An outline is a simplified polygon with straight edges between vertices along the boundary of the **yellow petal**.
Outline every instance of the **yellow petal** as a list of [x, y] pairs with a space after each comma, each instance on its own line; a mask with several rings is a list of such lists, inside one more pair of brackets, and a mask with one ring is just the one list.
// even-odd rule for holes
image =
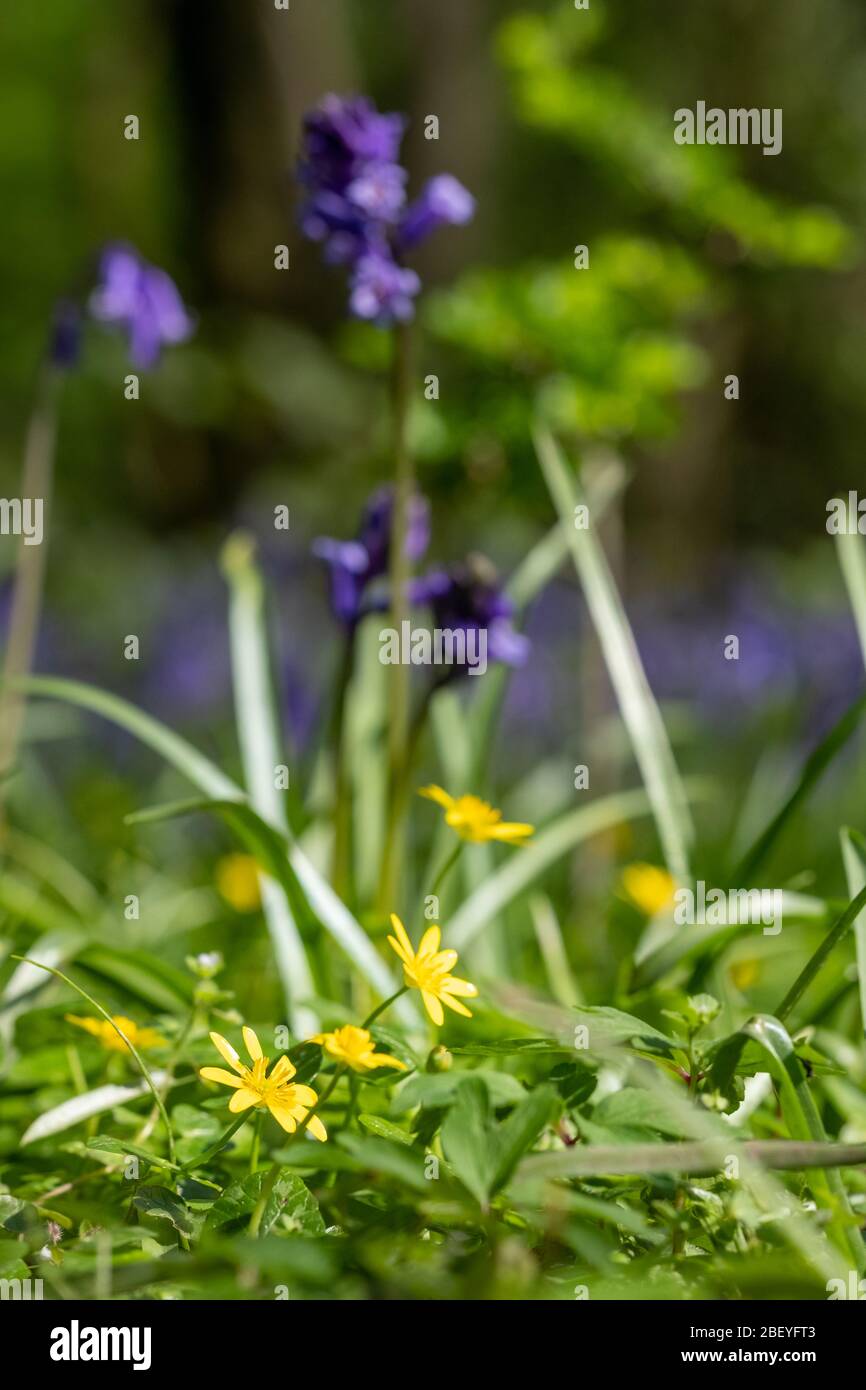
[[472, 1015], [469, 1009], [448, 994], [443, 992], [441, 997], [444, 1004], [455, 1012], [463, 1016], [471, 1018]]
[[322, 1142], [327, 1141], [327, 1130], [319, 1117], [313, 1115], [308, 1122], [307, 1128], [314, 1138]]
[[318, 1095], [310, 1086], [299, 1084], [292, 1087], [292, 1105], [299, 1103], [309, 1107], [315, 1106], [318, 1102]]
[[258, 1037], [252, 1028], [245, 1026], [241, 1029], [245, 1045], [252, 1060], [257, 1062], [263, 1055], [262, 1049]]
[[242, 1087], [244, 1083], [242, 1079], [218, 1067], [204, 1067], [199, 1070], [199, 1076], [204, 1079], [216, 1082], [236, 1088]]
[[261, 1097], [257, 1092], [253, 1091], [241, 1085], [241, 1088], [235, 1091], [229, 1102], [229, 1110], [234, 1113], [239, 1113], [251, 1107], [259, 1104]]
[[437, 1026], [442, 1026], [444, 1019], [444, 1014], [441, 1002], [436, 996], [425, 990], [422, 990], [422, 999], [427, 1012], [433, 1022]]
[[418, 956], [427, 956], [435, 954], [438, 951], [441, 940], [441, 930], [439, 926], [435, 924], [429, 927], [425, 932], [422, 938], [418, 951]]
[[478, 993], [477, 986], [469, 982], [457, 977], [449, 977], [443, 984], [442, 993], [448, 993], [454, 995], [466, 997], [476, 997]]
[[435, 965], [436, 971], [448, 973], [458, 961], [458, 952], [452, 948], [449, 948], [436, 954]]
[[490, 832], [490, 838], [505, 842], [511, 842], [528, 837], [534, 834], [534, 828], [531, 824], [502, 822], [492, 828]]
[[372, 1068], [379, 1067], [391, 1067], [397, 1069], [403, 1070], [407, 1069], [405, 1063], [398, 1059], [387, 1054], [374, 1053], [366, 1054], [364, 1061], [367, 1066]]
[[455, 799], [442, 788], [435, 784], [431, 784], [418, 790], [418, 794], [437, 803], [447, 810], [451, 808], [455, 803]]
[[97, 1037], [101, 1036], [103, 1026], [98, 1020], [88, 1017], [84, 1017], [69, 1015], [65, 1015], [65, 1020], [83, 1029], [92, 1035]]
[[209, 1036], [214, 1045], [233, 1070], [243, 1075], [246, 1069], [240, 1061], [238, 1054], [228, 1041], [218, 1033], [212, 1031]]
[[268, 1109], [273, 1117], [282, 1128], [290, 1134], [295, 1132], [297, 1125], [290, 1107], [273, 1102], [268, 1104]]
[[388, 940], [399, 957], [405, 962], [414, 960], [414, 952], [404, 925], [396, 914], [391, 914], [391, 923], [397, 939], [389, 936]]
[[274, 1065], [271, 1071], [269, 1080], [273, 1083], [280, 1084], [290, 1080], [295, 1074], [296, 1069], [286, 1056], [281, 1056]]

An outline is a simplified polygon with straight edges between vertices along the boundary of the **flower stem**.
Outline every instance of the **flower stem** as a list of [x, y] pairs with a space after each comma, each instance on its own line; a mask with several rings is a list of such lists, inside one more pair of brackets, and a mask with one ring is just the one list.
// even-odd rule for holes
[[274, 1162], [264, 1179], [259, 1197], [251, 1216], [248, 1228], [248, 1236], [257, 1239], [265, 1208], [278, 1178], [281, 1164]]
[[[406, 547], [410, 509], [414, 486], [412, 459], [408, 441], [408, 429], [411, 387], [410, 329], [404, 323], [394, 326], [391, 384], [395, 473], [394, 501], [389, 554], [391, 599], [390, 618], [392, 628], [400, 635], [409, 608], [407, 591], [410, 574], [410, 563]], [[380, 883], [380, 905], [394, 902], [399, 886], [400, 849], [402, 840], [400, 819], [393, 816], [394, 803], [399, 794], [406, 760], [409, 731], [410, 668], [398, 661], [390, 669], [388, 747], [389, 792], [392, 820], [383, 855]]]
[[224, 1148], [233, 1136], [250, 1117], [252, 1110], [245, 1110], [228, 1127], [214, 1144], [185, 1163], [181, 1165], [181, 1171], [188, 1171], [198, 1167], [203, 1166]]
[[[0, 781], [4, 780], [14, 765], [17, 756], [26, 705], [26, 696], [13, 684], [30, 674], [39, 626], [47, 548], [44, 535], [40, 544], [26, 544], [23, 536], [19, 548], [3, 670], [3, 687], [0, 693]], [[46, 366], [39, 387], [37, 400], [31, 419], [26, 441], [21, 483], [21, 498], [42, 500], [43, 514], [49, 512], [55, 454], [57, 401], [59, 378], [55, 371]]]
[[380, 1015], [386, 1011], [388, 1007], [408, 990], [408, 986], [404, 985], [375, 1008], [367, 1017], [360, 1026], [366, 1030]]
[[436, 896], [439, 892], [445, 879], [452, 868], [456, 863], [463, 849], [465, 842], [461, 839], [446, 858], [434, 881], [433, 885], [430, 891], [430, 896]]
[[249, 1173], [254, 1174], [258, 1166], [260, 1151], [263, 1114], [262, 1110], [257, 1110], [255, 1117], [249, 1164]]

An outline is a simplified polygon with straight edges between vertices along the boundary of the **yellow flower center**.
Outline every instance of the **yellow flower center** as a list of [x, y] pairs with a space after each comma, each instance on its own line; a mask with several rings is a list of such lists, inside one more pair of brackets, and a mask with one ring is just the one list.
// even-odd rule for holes
[[458, 832], [472, 839], [480, 833], [497, 825], [502, 819], [501, 811], [494, 809], [490, 804], [471, 794], [466, 794], [456, 799], [452, 806], [446, 813], [446, 823]]

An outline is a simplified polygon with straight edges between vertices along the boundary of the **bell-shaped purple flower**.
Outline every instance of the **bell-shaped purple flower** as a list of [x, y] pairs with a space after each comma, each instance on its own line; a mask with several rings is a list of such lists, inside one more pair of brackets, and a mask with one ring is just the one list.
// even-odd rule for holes
[[[369, 586], [387, 573], [390, 561], [390, 546], [394, 504], [393, 488], [384, 487], [377, 490], [369, 499], [365, 507], [357, 538], [348, 542], [322, 537], [313, 543], [313, 553], [329, 565], [331, 577], [331, 605], [334, 613], [341, 623], [352, 628], [365, 613], [383, 605], [369, 598]], [[406, 556], [413, 564], [421, 558], [429, 545], [430, 533], [429, 505], [423, 496], [415, 493], [410, 501], [405, 547]]]
[[167, 273], [143, 260], [133, 247], [125, 244], [111, 244], [104, 250], [100, 264], [99, 281], [90, 298], [90, 313], [98, 320], [119, 326], [127, 333], [130, 357], [134, 366], [145, 369], [156, 365], [164, 346], [185, 341], [194, 330], [194, 321], [185, 306], [176, 285]]
[[440, 227], [446, 225], [463, 225], [470, 221], [475, 211], [475, 200], [465, 187], [453, 175], [443, 174], [429, 180], [418, 199], [409, 207], [398, 229], [397, 240], [400, 249], [407, 249], [416, 245]]
[[420, 292], [421, 282], [417, 273], [394, 262], [389, 251], [371, 250], [356, 261], [351, 283], [350, 310], [355, 317], [383, 326], [396, 322], [408, 322], [414, 315], [414, 297]]
[[486, 631], [487, 660], [517, 667], [524, 665], [529, 655], [530, 643], [525, 636], [517, 632], [513, 625], [514, 606], [503, 591], [495, 569], [485, 557], [473, 554], [464, 563], [445, 570], [435, 570], [413, 582], [409, 589], [412, 603], [431, 607], [435, 627], [445, 630]]

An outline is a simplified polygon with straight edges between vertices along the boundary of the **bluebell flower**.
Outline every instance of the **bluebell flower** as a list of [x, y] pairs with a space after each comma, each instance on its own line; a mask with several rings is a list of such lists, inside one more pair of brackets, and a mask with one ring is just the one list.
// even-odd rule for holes
[[329, 96], [305, 118], [303, 149], [297, 173], [306, 193], [299, 215], [304, 235], [322, 244], [326, 262], [347, 265], [351, 272], [349, 308], [353, 316], [384, 326], [412, 319], [420, 278], [402, 265], [401, 256], [441, 225], [466, 223], [474, 213], [474, 200], [456, 178], [446, 174], [430, 180], [417, 202], [406, 208], [407, 172], [398, 159], [406, 122], [402, 115], [380, 113], [366, 98]]
[[[365, 612], [385, 606], [384, 598], [374, 599], [369, 590], [374, 581], [387, 574], [390, 562], [390, 543], [394, 504], [393, 488], [383, 486], [371, 496], [365, 507], [357, 539], [342, 541], [331, 538], [320, 538], [313, 543], [313, 553], [329, 565], [331, 580], [331, 605], [334, 613], [341, 623], [352, 629]], [[414, 564], [426, 551], [430, 537], [429, 505], [423, 496], [415, 494], [410, 502], [405, 547], [407, 559]]]
[[350, 310], [355, 317], [383, 326], [396, 322], [408, 322], [414, 315], [414, 297], [420, 291], [421, 283], [419, 276], [413, 270], [400, 266], [388, 252], [370, 250], [356, 261], [351, 281]]
[[399, 247], [406, 249], [416, 245], [440, 227], [448, 224], [461, 226], [471, 220], [475, 210], [475, 200], [465, 187], [453, 176], [445, 174], [429, 180], [418, 199], [410, 206], [400, 224], [397, 235]]
[[182, 342], [192, 334], [194, 323], [173, 280], [165, 271], [146, 262], [131, 245], [116, 243], [106, 247], [101, 257], [98, 283], [90, 298], [89, 307], [93, 317], [103, 322], [120, 326], [127, 333], [130, 358], [134, 366], [144, 369], [155, 366], [165, 345]]
[[410, 598], [413, 603], [430, 607], [435, 627], [445, 630], [486, 631], [487, 659], [514, 667], [522, 666], [529, 656], [530, 641], [513, 627], [514, 606], [503, 590], [493, 565], [484, 556], [472, 555], [464, 563], [445, 570], [435, 570], [410, 583]]

